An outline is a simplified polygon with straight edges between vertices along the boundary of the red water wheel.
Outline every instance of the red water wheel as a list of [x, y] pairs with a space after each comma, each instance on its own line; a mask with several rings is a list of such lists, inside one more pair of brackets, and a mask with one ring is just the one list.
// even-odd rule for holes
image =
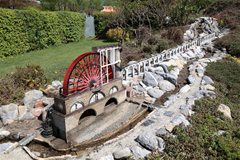
[[84, 92], [93, 88], [96, 88], [104, 84], [113, 79], [113, 71], [111, 66], [104, 67], [103, 66], [101, 71], [101, 68], [100, 61], [102, 61], [102, 66], [107, 65], [108, 62], [105, 57], [100, 58], [100, 53], [95, 53], [89, 52], [81, 55], [73, 61], [71, 65], [69, 67], [65, 75], [64, 80], [62, 94], [64, 96], [68, 96], [77, 92], [80, 93]]

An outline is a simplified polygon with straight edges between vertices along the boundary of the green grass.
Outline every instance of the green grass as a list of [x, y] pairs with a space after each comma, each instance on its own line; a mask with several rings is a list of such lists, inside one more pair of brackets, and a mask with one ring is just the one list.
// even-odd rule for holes
[[96, 46], [107, 45], [111, 43], [109, 43], [97, 40], [91, 40], [85, 39], [80, 41], [81, 42], [67, 44], [59, 46], [53, 46], [46, 49], [35, 51], [34, 51], [24, 54], [11, 57], [3, 58], [5, 59], [0, 59], [0, 79], [4, 77], [7, 73], [10, 73], [15, 71], [16, 67], [30, 65], [28, 64], [33, 64], [41, 66], [44, 70], [47, 77], [50, 81], [55, 79], [62, 80], [65, 72], [68, 67], [70, 64], [76, 57], [85, 52], [91, 51], [92, 47]]

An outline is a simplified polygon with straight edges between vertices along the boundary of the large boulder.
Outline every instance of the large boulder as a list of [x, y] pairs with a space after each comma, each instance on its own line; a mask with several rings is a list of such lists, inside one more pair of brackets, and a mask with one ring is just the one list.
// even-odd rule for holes
[[154, 134], [150, 133], [142, 133], [137, 137], [136, 141], [142, 145], [142, 146], [151, 151], [155, 151], [158, 150], [163, 151], [165, 147], [165, 145], [164, 140], [155, 136]]
[[169, 72], [168, 69], [167, 65], [163, 64], [158, 65], [163, 68], [161, 69], [163, 69], [165, 73], [168, 73]]
[[165, 135], [169, 133], [168, 132], [165, 128], [161, 128], [157, 130], [156, 135], [156, 136], [160, 137]]
[[145, 149], [138, 146], [133, 146], [131, 149], [132, 153], [134, 157], [134, 158], [139, 159], [143, 159], [144, 158], [151, 153], [151, 152]]
[[1, 108], [0, 114], [0, 118], [1, 118], [4, 125], [9, 124], [13, 122], [15, 121], [13, 120], [18, 120], [18, 107], [17, 105], [12, 103], [12, 104], [7, 105], [3, 105]]
[[179, 92], [182, 93], [186, 93], [192, 88], [188, 85], [185, 85], [185, 86], [181, 88]]
[[224, 114], [224, 116], [230, 119], [232, 119], [231, 112], [230, 108], [227, 106], [223, 104], [220, 104], [218, 108], [218, 111]]
[[163, 76], [164, 79], [169, 81], [170, 82], [175, 85], [177, 84], [177, 79], [178, 77], [170, 73], [168, 73]]
[[189, 121], [188, 121], [184, 115], [180, 114], [176, 115], [171, 121], [171, 123], [177, 126], [177, 125], [184, 124], [182, 125], [186, 127], [190, 125]]
[[113, 153], [114, 158], [117, 159], [126, 159], [130, 157], [131, 156], [131, 152], [129, 148], [127, 147], [119, 151]]
[[156, 87], [158, 84], [158, 82], [157, 77], [156, 79], [152, 72], [145, 72], [144, 74], [143, 83], [147, 85], [148, 86]]
[[158, 85], [161, 90], [166, 91], [170, 91], [175, 90], [175, 85], [174, 85], [170, 82], [166, 80], [161, 80], [163, 81], [160, 81]]
[[203, 76], [202, 81], [203, 79], [203, 84], [214, 84], [214, 81], [208, 76]]
[[150, 88], [150, 90], [149, 88], [147, 92], [151, 97], [156, 98], [160, 98], [164, 93], [164, 91], [154, 88]]
[[43, 97], [43, 92], [38, 90], [32, 90], [25, 93], [25, 95], [24, 100], [23, 98], [24, 105], [28, 107], [29, 108], [33, 108], [35, 104], [35, 102]]

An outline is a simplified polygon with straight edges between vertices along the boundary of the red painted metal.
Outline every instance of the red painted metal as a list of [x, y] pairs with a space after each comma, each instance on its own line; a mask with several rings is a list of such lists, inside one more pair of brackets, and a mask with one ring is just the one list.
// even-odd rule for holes
[[[68, 96], [73, 94], [77, 92], [80, 93], [92, 89], [90, 88], [95, 88], [100, 86], [101, 84], [101, 72], [100, 59], [100, 55], [101, 54], [97, 53], [88, 52], [81, 55], [75, 59], [69, 67], [64, 77], [63, 87], [62, 94], [64, 96]], [[109, 81], [113, 79], [113, 71], [111, 66], [106, 67], [108, 68], [104, 67], [102, 70], [102, 81], [104, 85], [107, 81], [107, 76], [108, 76]], [[107, 61], [105, 57], [102, 61], [103, 65], [104, 65], [109, 62]], [[107, 74], [107, 70], [108, 70], [108, 74]]]

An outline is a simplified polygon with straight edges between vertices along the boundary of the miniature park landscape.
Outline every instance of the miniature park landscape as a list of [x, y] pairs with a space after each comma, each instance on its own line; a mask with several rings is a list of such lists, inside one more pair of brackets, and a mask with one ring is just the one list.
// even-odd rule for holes
[[166, 2], [161, 0], [131, 1], [83, 1], [50, 1], [46, 0], [38, 1], [23, 1], [0, 1], [0, 71], [0, 159], [47, 159], [66, 159], [70, 160], [81, 159], [111, 160], [120, 159], [239, 159], [240, 155], [240, 77], [240, 18], [240, 3], [236, 0], [203, 0], [199, 1], [177, 0]]

